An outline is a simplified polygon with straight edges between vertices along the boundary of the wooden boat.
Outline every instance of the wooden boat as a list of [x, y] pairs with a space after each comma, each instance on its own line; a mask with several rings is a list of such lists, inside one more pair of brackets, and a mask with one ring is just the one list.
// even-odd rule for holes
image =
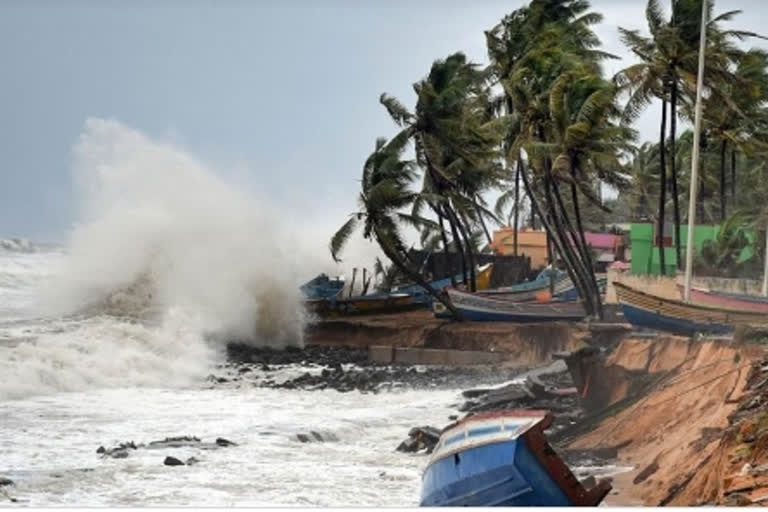
[[[535, 289], [516, 291], [512, 291], [508, 288], [502, 288], [477, 291], [481, 294], [493, 298], [503, 299], [518, 302], [530, 302], [551, 300], [552, 294], [549, 289], [549, 285]], [[571, 280], [566, 276], [562, 276], [554, 283], [554, 294], [565, 292], [573, 287]]]
[[334, 297], [340, 293], [344, 287], [344, 280], [337, 278], [330, 279], [326, 274], [321, 274], [301, 286], [300, 288], [304, 295], [309, 299], [317, 299]]
[[613, 282], [617, 297], [625, 318], [635, 326], [688, 335], [698, 333], [724, 334], [733, 331], [736, 326], [747, 325], [765, 325], [768, 321], [768, 317], [763, 313], [736, 310], [723, 308], [715, 308], [673, 300], [663, 298], [637, 290], [619, 282]]
[[[520, 303], [461, 291], [450, 287], [447, 292], [453, 304], [459, 311], [465, 319], [472, 321], [500, 321], [520, 323], [551, 321], [577, 321], [582, 319], [587, 315], [580, 301], [555, 301], [543, 303]], [[436, 302], [433, 307], [436, 317], [450, 317], [450, 313], [442, 303]]]
[[[579, 293], [575, 286], [571, 282], [571, 286], [567, 289], [559, 292], [555, 294], [555, 298], [568, 301], [573, 300], [577, 300], [581, 297]], [[604, 295], [606, 290], [607, 284], [607, 277], [597, 277], [596, 280], [599, 292]]]
[[507, 410], [476, 414], [448, 427], [443, 431], [423, 474], [420, 506], [512, 506], [597, 506], [612, 489], [608, 480], [602, 480], [589, 490], [584, 487], [548, 443], [543, 431], [551, 426], [553, 419], [549, 412], [533, 410]]
[[[714, 292], [706, 288], [696, 287], [691, 287], [691, 302], [705, 306], [754, 312], [768, 313], [768, 298], [762, 297]], [[682, 298], [684, 293], [684, 286], [677, 284]]]
[[[412, 285], [397, 288], [392, 292], [398, 294], [407, 294], [411, 296], [414, 302], [425, 304], [431, 306], [433, 298], [421, 285], [414, 284]], [[478, 290], [486, 290], [489, 286], [492, 273], [493, 264], [489, 264], [480, 268], [476, 276], [476, 285]], [[463, 283], [463, 274], [458, 274], [451, 281], [451, 278], [446, 278], [434, 281], [430, 283], [433, 288], [437, 290], [441, 290], [451, 285], [453, 281], [459, 283]]]
[[344, 299], [337, 298], [306, 300], [305, 304], [308, 310], [321, 316], [340, 316], [360, 314], [372, 314], [391, 313], [412, 310], [424, 306], [413, 301], [410, 295], [404, 294], [373, 294], [364, 296], [357, 296]]
[[[523, 302], [546, 301], [551, 299], [549, 275], [542, 278], [543, 272], [533, 281], [512, 286], [493, 289], [479, 290], [478, 293], [494, 298], [498, 298], [518, 302]], [[559, 273], [554, 278], [554, 295], [566, 292], [574, 286], [567, 274]]]

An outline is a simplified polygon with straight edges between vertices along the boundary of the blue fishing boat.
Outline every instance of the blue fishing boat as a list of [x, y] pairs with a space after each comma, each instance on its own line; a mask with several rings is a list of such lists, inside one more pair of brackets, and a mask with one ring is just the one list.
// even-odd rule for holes
[[[411, 296], [413, 303], [423, 304], [428, 308], [432, 306], [433, 298], [431, 294], [424, 288], [421, 285], [415, 284], [397, 288], [392, 292], [398, 294], [406, 294]], [[476, 284], [478, 290], [486, 290], [490, 283], [491, 273], [493, 268], [492, 264], [488, 264], [478, 268], [476, 272]], [[463, 274], [459, 274], [454, 277], [452, 281], [450, 277], [430, 282], [430, 285], [436, 290], [441, 290], [449, 286], [454, 282], [459, 284], [463, 284]]]
[[587, 490], [577, 479], [548, 443], [543, 431], [551, 425], [553, 418], [547, 411], [523, 410], [508, 410], [476, 414], [446, 428], [443, 432], [423, 475], [420, 506], [597, 506], [612, 488], [606, 479]]
[[[504, 287], [479, 291], [477, 293], [493, 298], [502, 299], [517, 302], [532, 302], [541, 300], [542, 295], [548, 300], [554, 297], [567, 292], [575, 287], [566, 273], [553, 274], [551, 276], [553, 282], [550, 284], [548, 276], [545, 284], [543, 279], [537, 283], [535, 288], [530, 286], [534, 281], [508, 287]], [[526, 285], [524, 289], [514, 289], [518, 286]]]
[[[569, 279], [568, 281], [569, 287], [561, 291], [555, 290], [554, 298], [565, 301], [572, 301], [580, 299], [580, 295], [578, 290]], [[596, 280], [599, 292], [604, 295], [606, 290], [607, 282], [607, 278], [603, 277], [596, 278]]]
[[299, 287], [307, 299], [318, 299], [336, 297], [343, 289], [345, 284], [343, 279], [339, 278], [331, 278], [323, 273]]
[[631, 324], [637, 327], [647, 328], [679, 334], [690, 335], [697, 333], [716, 334], [725, 334], [731, 332], [738, 326], [768, 324], [768, 318], [765, 313], [733, 309], [717, 308], [668, 299], [640, 291], [619, 282], [614, 282], [613, 285], [624, 316]]
[[[402, 294], [406, 294], [412, 297], [413, 302], [423, 304], [428, 307], [432, 304], [433, 298], [431, 294], [424, 288], [420, 285], [415, 284], [401, 287], [394, 289], [392, 293]], [[430, 283], [433, 288], [437, 290], [441, 290], [446, 287], [451, 286], [452, 282], [451, 277], [439, 280], [435, 280]], [[454, 281], [458, 283], [463, 283], [463, 274], [459, 274], [454, 277]]]
[[[525, 302], [515, 302], [510, 300], [493, 298], [485, 295], [469, 293], [448, 287], [447, 292], [452, 303], [461, 314], [465, 320], [474, 321], [499, 321], [517, 323], [527, 323], [551, 321], [579, 321], [587, 315], [581, 302], [575, 301], [554, 301], [541, 303]], [[436, 317], [450, 317], [452, 313], [441, 303], [436, 302], [432, 306]]]

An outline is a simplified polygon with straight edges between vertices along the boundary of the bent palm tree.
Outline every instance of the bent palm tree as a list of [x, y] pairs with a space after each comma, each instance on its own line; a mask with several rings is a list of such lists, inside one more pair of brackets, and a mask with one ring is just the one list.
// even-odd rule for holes
[[432, 225], [431, 221], [402, 212], [403, 209], [411, 206], [418, 195], [409, 189], [416, 177], [414, 162], [400, 159], [409, 139], [401, 135], [388, 143], [382, 138], [377, 139], [375, 150], [366, 161], [363, 169], [361, 191], [358, 201], [361, 210], [352, 214], [349, 219], [332, 237], [329, 246], [332, 257], [338, 262], [340, 253], [354, 231], [362, 224], [363, 235], [366, 239], [375, 240], [383, 252], [396, 268], [426, 290], [436, 299], [441, 302], [460, 320], [461, 316], [445, 293], [439, 292], [410, 265], [407, 248], [401, 233], [401, 225], [419, 226]]

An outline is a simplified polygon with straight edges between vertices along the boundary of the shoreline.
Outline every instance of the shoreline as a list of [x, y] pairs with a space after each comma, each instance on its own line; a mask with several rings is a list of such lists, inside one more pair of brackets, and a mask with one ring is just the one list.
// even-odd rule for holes
[[[551, 324], [458, 323], [430, 318], [431, 312], [416, 312], [394, 315], [363, 316], [328, 320], [312, 325], [307, 334], [307, 346], [354, 350], [363, 364], [377, 366], [369, 354], [379, 347], [405, 351], [424, 350], [501, 354], [501, 359], [493, 363], [460, 364], [445, 357], [427, 368], [460, 381], [457, 375], [515, 369], [519, 376], [586, 348], [603, 348], [600, 361], [592, 365], [601, 372], [601, 384], [572, 404], [549, 402], [555, 416], [565, 417], [571, 424], [557, 431], [550, 441], [572, 467], [580, 462], [569, 454], [612, 454], [598, 463], [630, 469], [611, 475], [614, 488], [603, 503], [614, 506], [655, 505], [735, 504], [768, 496], [768, 476], [750, 487], [750, 499], [741, 492], [725, 492], [738, 473], [733, 461], [722, 476], [710, 468], [714, 456], [730, 447], [743, 447], [743, 441], [732, 434], [745, 422], [761, 426], [768, 412], [743, 413], [739, 424], [732, 421], [731, 414], [745, 407], [744, 401], [751, 396], [747, 387], [748, 375], [767, 353], [764, 346], [738, 339], [711, 338], [695, 339], [648, 333], [635, 333], [617, 325]], [[530, 407], [531, 402], [514, 397], [500, 408]], [[581, 393], [584, 384], [571, 376], [560, 378], [560, 385], [575, 385]], [[761, 384], [766, 391], [765, 407], [768, 411], [768, 377]], [[392, 361], [392, 367], [408, 368], [415, 365]], [[752, 459], [768, 462], [768, 450]], [[591, 409], [583, 414], [573, 414], [576, 409]], [[369, 359], [362, 361], [362, 354], [367, 351]], [[759, 435], [754, 443], [762, 446]], [[764, 438], [768, 447], [768, 428]]]

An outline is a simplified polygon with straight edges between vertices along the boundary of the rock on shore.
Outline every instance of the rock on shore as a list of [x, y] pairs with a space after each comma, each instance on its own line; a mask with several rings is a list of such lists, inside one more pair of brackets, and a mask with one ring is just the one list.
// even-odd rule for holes
[[[103, 458], [113, 458], [117, 459], [129, 457], [131, 451], [142, 449], [152, 449], [150, 450], [190, 447], [205, 450], [211, 450], [239, 445], [229, 440], [222, 438], [218, 438], [213, 442], [206, 443], [194, 436], [178, 436], [176, 437], [168, 437], [162, 440], [152, 441], [146, 444], [137, 444], [133, 441], [121, 443], [111, 448], [106, 448], [102, 445], [95, 451]], [[166, 465], [175, 465], [167, 463], [168, 458], [166, 458]], [[193, 462], [198, 462], [196, 458]]]
[[[310, 391], [331, 389], [341, 392], [359, 391], [366, 393], [404, 389], [446, 389], [466, 387], [480, 382], [497, 383], [510, 379], [519, 374], [519, 370], [499, 368], [489, 372], [489, 367], [415, 367], [403, 365], [382, 365], [368, 361], [367, 349], [324, 346], [309, 346], [304, 349], [293, 348], [279, 351], [266, 348], [259, 348], [241, 344], [229, 344], [228, 349], [229, 362], [221, 367], [217, 375], [210, 375], [208, 379], [212, 385], [242, 386], [247, 385], [277, 389], [305, 390]], [[304, 372], [297, 376], [281, 379], [276, 370], [296, 367], [305, 368]]]

